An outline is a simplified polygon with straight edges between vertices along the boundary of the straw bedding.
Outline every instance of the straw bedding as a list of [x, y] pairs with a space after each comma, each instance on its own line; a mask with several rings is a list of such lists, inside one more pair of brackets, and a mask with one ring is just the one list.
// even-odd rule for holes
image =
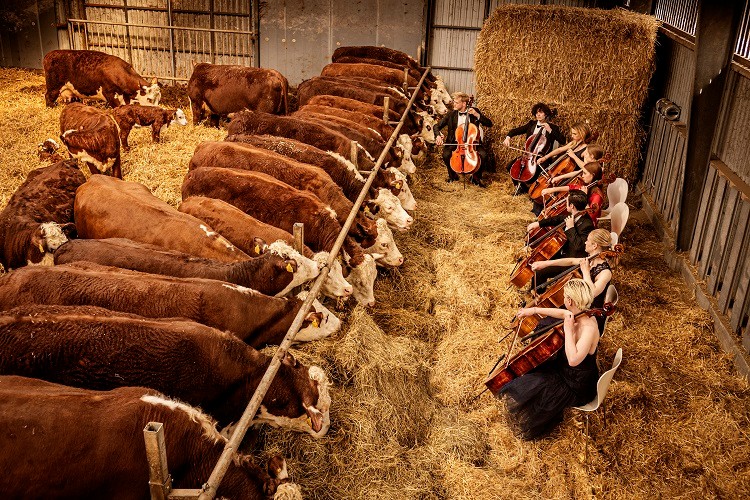
[[[555, 122], [567, 133], [572, 124], [585, 120], [601, 135], [597, 141], [612, 155], [612, 162], [606, 169], [630, 181], [635, 180], [644, 132], [639, 121], [642, 106], [654, 68], [655, 41], [658, 22], [655, 18], [623, 10], [605, 10], [550, 6], [504, 5], [495, 10], [486, 21], [477, 41], [474, 60], [478, 105], [496, 124], [490, 131], [498, 158], [506, 163], [516, 155], [501, 145], [505, 133], [510, 129], [525, 123], [531, 118], [530, 109], [537, 102], [545, 102], [559, 111]], [[514, 145], [522, 147], [523, 143], [516, 137]]]
[[[718, 497], [743, 498], [750, 496], [750, 441], [748, 434], [750, 387], [734, 374], [732, 362], [718, 349], [709, 317], [686, 295], [683, 283], [659, 257], [662, 251], [651, 227], [632, 216], [623, 238], [627, 250], [614, 274], [622, 300], [600, 347], [600, 365], [608, 367], [618, 346], [624, 349], [624, 360], [607, 397], [607, 427], [600, 413], [592, 415], [589, 466], [583, 464], [584, 437], [581, 417], [571, 410], [553, 435], [536, 443], [517, 440], [507, 424], [503, 404], [486, 393], [477, 399], [483, 378], [507, 344], [497, 344], [519, 303], [519, 296], [506, 285], [525, 225], [531, 218], [528, 199], [511, 197], [512, 188], [503, 176], [485, 190], [442, 182], [446, 173], [437, 156], [431, 157], [411, 182], [419, 205], [412, 231], [395, 236], [407, 262], [399, 269], [382, 272], [376, 284], [377, 305], [371, 310], [350, 306], [339, 312], [345, 325], [336, 337], [300, 347], [293, 352], [301, 361], [321, 365], [332, 380], [332, 428], [324, 439], [263, 428], [258, 443], [259, 454], [282, 453], [287, 459], [292, 479], [301, 485], [306, 498], [344, 499], [379, 498], [425, 499]], [[56, 137], [60, 108], [45, 109], [41, 75], [20, 70], [1, 70], [0, 75], [0, 192], [2, 206], [31, 169], [41, 166], [35, 152], [36, 144], [48, 137]], [[200, 141], [221, 139], [223, 131], [190, 126], [166, 130], [162, 144], [152, 145], [147, 129], [133, 132], [133, 150], [122, 158], [125, 179], [141, 181], [173, 206], [179, 201], [179, 187], [193, 149]]]

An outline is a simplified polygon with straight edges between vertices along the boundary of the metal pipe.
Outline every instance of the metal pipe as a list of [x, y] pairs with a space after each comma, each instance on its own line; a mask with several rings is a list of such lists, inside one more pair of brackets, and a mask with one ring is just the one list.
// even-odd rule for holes
[[[274, 355], [268, 368], [225, 447], [217, 464], [208, 480], [204, 485], [199, 500], [209, 500], [215, 497], [218, 487], [226, 472], [234, 454], [239, 447], [265, 395], [300, 327], [313, 302], [317, 297], [335, 259], [342, 246], [362, 203], [367, 195], [372, 184], [393, 143], [396, 139], [417, 96], [414, 92], [398, 124], [384, 147], [351, 210], [329, 254], [328, 261], [315, 281], [282, 342]], [[424, 72], [419, 82], [420, 86], [431, 68], [427, 67]]]

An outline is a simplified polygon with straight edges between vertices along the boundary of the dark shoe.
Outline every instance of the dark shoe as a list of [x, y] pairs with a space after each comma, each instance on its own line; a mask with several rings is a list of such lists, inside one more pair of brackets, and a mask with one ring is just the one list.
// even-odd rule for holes
[[487, 186], [481, 179], [477, 180], [472, 178], [471, 183], [481, 188], [486, 188]]
[[446, 182], [449, 183], [455, 182], [455, 181], [459, 179], [457, 179], [449, 177], [447, 179], [446, 177]]

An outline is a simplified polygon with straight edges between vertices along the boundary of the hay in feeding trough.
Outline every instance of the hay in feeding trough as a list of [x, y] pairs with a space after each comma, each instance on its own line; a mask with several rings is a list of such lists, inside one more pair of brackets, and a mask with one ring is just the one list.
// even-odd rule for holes
[[559, 111], [555, 121], [565, 132], [575, 122], [586, 121], [601, 135], [597, 141], [613, 156], [608, 169], [631, 182], [635, 181], [641, 145], [644, 135], [639, 122], [641, 107], [646, 97], [650, 78], [655, 66], [654, 57], [658, 22], [655, 18], [623, 10], [605, 10], [552, 6], [505, 5], [496, 9], [483, 26], [476, 45], [475, 66], [477, 95], [480, 106], [496, 124], [488, 131], [494, 139], [495, 151], [501, 163], [517, 156], [514, 152], [502, 147], [501, 142], [507, 130], [529, 121], [531, 107], [537, 102], [545, 102]]

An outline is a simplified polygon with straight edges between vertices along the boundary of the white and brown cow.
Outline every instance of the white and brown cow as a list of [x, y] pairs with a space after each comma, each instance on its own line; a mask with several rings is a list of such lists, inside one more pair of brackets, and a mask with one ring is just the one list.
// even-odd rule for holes
[[266, 295], [275, 296], [285, 296], [296, 287], [315, 278], [319, 273], [317, 263], [296, 253], [291, 247], [282, 248], [278, 245], [269, 248], [262, 239], [256, 237], [252, 244], [258, 250], [270, 249], [257, 258], [236, 262], [223, 262], [199, 257], [121, 238], [99, 239], [76, 239], [68, 242], [56, 250], [54, 257], [56, 265], [82, 261], [94, 262], [103, 265], [168, 276], [191, 278], [203, 278], [223, 281], [254, 289]]
[[[305, 225], [305, 243], [317, 251], [331, 251], [341, 230], [341, 226], [330, 207], [308, 192], [298, 190], [272, 177], [262, 173], [234, 169], [216, 168], [200, 168], [188, 172], [182, 186], [183, 200], [193, 196], [202, 196], [224, 200], [246, 213], [264, 222], [283, 229], [288, 232], [292, 232], [294, 223], [299, 222]], [[347, 279], [353, 287], [353, 294], [357, 300], [369, 305], [374, 305], [373, 282], [377, 274], [375, 260], [383, 255], [376, 254], [370, 255], [364, 253], [360, 245], [348, 235], [344, 240], [343, 248], [350, 258], [348, 263], [352, 269]]]
[[179, 211], [153, 195], [146, 186], [139, 183], [122, 181], [111, 177], [94, 175], [77, 190], [75, 201], [75, 215], [76, 225], [80, 237], [101, 239], [108, 238], [124, 238], [206, 258], [227, 262], [246, 260], [251, 258], [202, 221]]
[[[388, 47], [372, 46], [344, 46], [336, 49], [332, 55], [332, 62], [339, 62], [340, 58], [351, 57], [377, 59], [397, 64], [402, 67], [406, 66], [414, 70], [421, 75], [426, 68], [420, 66], [418, 62], [406, 53]], [[428, 74], [426, 79], [431, 82], [435, 80], [432, 74]]]
[[119, 57], [92, 50], [53, 50], [45, 55], [43, 62], [46, 82], [45, 104], [52, 108], [60, 95], [67, 101], [74, 97], [104, 100], [112, 107], [127, 104], [134, 100], [143, 105], [158, 105], [161, 93], [157, 80], [153, 79], [150, 84], [135, 71], [132, 66]]
[[187, 88], [193, 115], [193, 125], [202, 122], [206, 110], [211, 116], [212, 124], [218, 126], [219, 117], [240, 111], [245, 109], [275, 114], [287, 114], [288, 83], [286, 78], [276, 70], [241, 66], [201, 63], [194, 66]]
[[151, 126], [153, 142], [159, 142], [161, 133], [165, 129], [171, 125], [178, 125], [183, 126], [187, 124], [187, 120], [184, 113], [181, 109], [167, 109], [157, 106], [127, 105], [116, 107], [113, 112], [113, 116], [119, 128], [120, 139], [123, 148], [129, 148], [128, 137], [131, 131], [135, 127]]
[[[1, 376], [0, 381], [0, 426], [5, 430], [0, 435], [0, 467], [13, 473], [0, 475], [0, 490], [6, 498], [114, 498], [131, 500], [149, 498], [149, 466], [145, 456], [143, 431], [149, 422], [163, 422], [166, 451], [174, 488], [198, 488], [207, 481], [227, 442], [218, 432], [213, 421], [198, 409], [168, 398], [154, 390], [141, 387], [125, 387], [106, 392], [86, 390], [18, 376]], [[274, 476], [255, 464], [252, 456], [237, 454], [231, 462], [217, 492], [218, 497], [239, 500], [261, 500], [272, 496], [286, 476], [285, 461], [278, 455], [269, 460], [268, 469]]]
[[[221, 200], [197, 196], [193, 196], [183, 201], [178, 208], [179, 211], [189, 214], [204, 221], [217, 230], [236, 246], [247, 252], [255, 243], [255, 239], [259, 237], [273, 242], [268, 248], [294, 246], [294, 237], [289, 233], [283, 230], [262, 222], [246, 214], [232, 205]], [[338, 260], [334, 260], [333, 264], [322, 286], [321, 290], [324, 295], [332, 298], [347, 297], [352, 294], [352, 286], [343, 278], [342, 266]], [[303, 245], [303, 253], [305, 257], [313, 260], [320, 270], [328, 260], [330, 254], [324, 251], [313, 253], [308, 246]]]
[[78, 103], [71, 103], [64, 108], [60, 116], [60, 137], [72, 157], [87, 165], [92, 174], [106, 173], [110, 172], [115, 177], [122, 179], [120, 149], [120, 141], [117, 124], [109, 114], [97, 108]]
[[[48, 268], [26, 267], [0, 277], [0, 310], [28, 304], [63, 305], [90, 305], [152, 318], [167, 317], [182, 317], [231, 333], [256, 348], [280, 343], [300, 308], [302, 302], [296, 298], [275, 298], [264, 295], [254, 290], [220, 281], [197, 278], [180, 278], [144, 273], [86, 262], [77, 262]], [[339, 329], [340, 321], [316, 300], [313, 311], [309, 312], [296, 340], [309, 341], [327, 337]]]
[[13, 194], [0, 214], [0, 263], [6, 271], [30, 264], [52, 265], [54, 251], [76, 233], [73, 221], [73, 208], [76, 189], [87, 180], [73, 161], [67, 160], [31, 171], [24, 182]]
[[[238, 421], [272, 359], [232, 335], [185, 319], [155, 319], [88, 306], [25, 305], [0, 314], [0, 330], [4, 343], [4, 353], [0, 357], [0, 374], [27, 376], [87, 389], [108, 390], [123, 386], [146, 386], [190, 404], [200, 406], [225, 426]], [[278, 426], [286, 419], [289, 429], [319, 437], [328, 431], [330, 400], [327, 377], [320, 367], [301, 365], [288, 353], [262, 402], [263, 409]], [[37, 363], [28, 363], [29, 353], [36, 353]], [[170, 363], [164, 363], [164, 353], [169, 353]]]

